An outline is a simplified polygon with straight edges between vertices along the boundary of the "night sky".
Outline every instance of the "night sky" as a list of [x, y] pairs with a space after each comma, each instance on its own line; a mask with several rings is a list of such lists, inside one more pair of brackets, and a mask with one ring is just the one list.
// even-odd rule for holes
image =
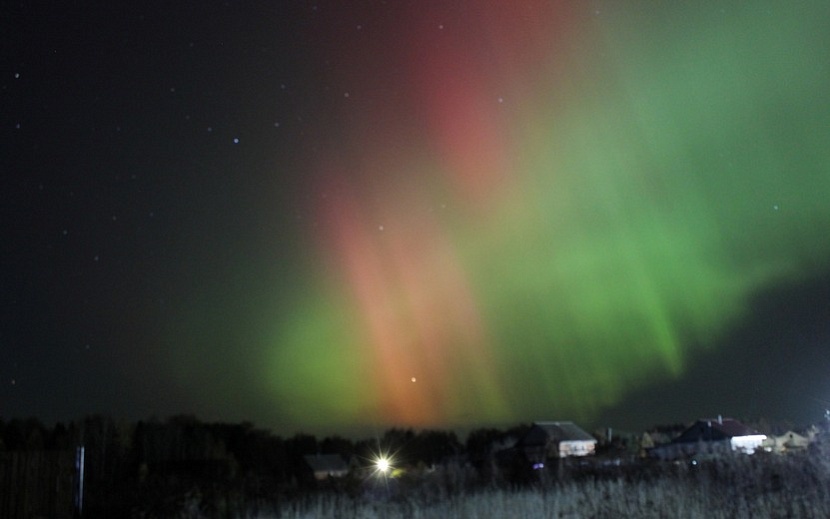
[[44, 2], [5, 2], [0, 10], [0, 244], [0, 418], [35, 416], [49, 422], [99, 413], [130, 419], [188, 413], [205, 420], [246, 421], [281, 432], [344, 433], [397, 426], [463, 428], [553, 419], [634, 429], [716, 415], [812, 423], [830, 403], [830, 2], [466, 0]]

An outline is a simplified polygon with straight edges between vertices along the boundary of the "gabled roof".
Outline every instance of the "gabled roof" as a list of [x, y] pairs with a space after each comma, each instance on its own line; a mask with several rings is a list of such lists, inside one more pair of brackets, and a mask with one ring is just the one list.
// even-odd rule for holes
[[772, 437], [771, 440], [777, 445], [781, 447], [790, 448], [805, 447], [810, 444], [811, 441], [809, 437], [802, 435], [790, 430], [781, 435]]
[[596, 442], [595, 438], [573, 423], [569, 421], [557, 422], [559, 421], [546, 421], [544, 422], [535, 422], [521, 442], [525, 445], [542, 445], [551, 440], [556, 442], [571, 441], [589, 441]]
[[338, 454], [319, 454], [315, 455], [307, 455], [303, 457], [308, 466], [316, 473], [333, 473], [348, 472], [348, 467], [343, 457]]
[[730, 418], [718, 418], [714, 419], [701, 419], [687, 429], [674, 441], [678, 443], [684, 443], [702, 441], [715, 441], [726, 440], [737, 437], [759, 435], [760, 433], [738, 421]]

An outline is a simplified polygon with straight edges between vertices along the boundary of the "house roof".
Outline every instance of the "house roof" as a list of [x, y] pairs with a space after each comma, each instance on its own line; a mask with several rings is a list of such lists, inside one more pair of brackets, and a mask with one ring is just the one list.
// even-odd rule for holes
[[730, 418], [717, 418], [715, 419], [700, 419], [687, 429], [674, 441], [680, 443], [703, 441], [714, 441], [725, 440], [737, 437], [756, 435], [760, 433], [738, 421]]
[[547, 421], [543, 422], [535, 422], [522, 441], [523, 445], [537, 445], [544, 444], [551, 440], [559, 442], [566, 441], [591, 441], [596, 442], [595, 438], [573, 423], [569, 421]]
[[778, 444], [789, 447], [804, 446], [808, 445], [811, 440], [807, 437], [790, 430], [781, 435], [775, 436], [772, 439]]
[[304, 456], [305, 461], [310, 468], [315, 472], [324, 472], [329, 473], [346, 472], [348, 471], [348, 467], [343, 457], [338, 454], [318, 454], [316, 455], [308, 455]]

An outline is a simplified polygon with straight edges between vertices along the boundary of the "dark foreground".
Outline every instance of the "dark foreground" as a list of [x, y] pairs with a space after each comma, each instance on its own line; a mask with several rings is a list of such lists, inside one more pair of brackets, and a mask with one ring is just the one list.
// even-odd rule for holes
[[[249, 426], [203, 425], [193, 422], [137, 425], [124, 434], [108, 420], [98, 420], [98, 429], [93, 422], [83, 423], [86, 454], [82, 494], [78, 492], [75, 440], [79, 432], [67, 428], [64, 437], [33, 427], [26, 430], [13, 423], [4, 424], [0, 454], [0, 517], [7, 518], [191, 518], [351, 518], [658, 517], [830, 517], [830, 443], [824, 438], [806, 449], [782, 454], [759, 452], [752, 455], [728, 453], [668, 462], [642, 458], [635, 452], [611, 449], [596, 456], [555, 461], [536, 471], [520, 459], [504, 459], [482, 446], [493, 445], [490, 435], [473, 435], [461, 446], [451, 433], [391, 431], [380, 440], [357, 445], [335, 437], [319, 442], [303, 435], [284, 441]], [[336, 452], [350, 449], [348, 474], [320, 481], [303, 469], [301, 452]], [[397, 443], [401, 470], [377, 473], [371, 452], [388, 448]]]

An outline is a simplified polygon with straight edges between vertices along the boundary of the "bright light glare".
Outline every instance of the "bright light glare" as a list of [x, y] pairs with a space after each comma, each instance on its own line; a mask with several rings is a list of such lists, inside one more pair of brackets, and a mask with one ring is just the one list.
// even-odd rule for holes
[[390, 469], [390, 462], [388, 458], [384, 457], [379, 457], [375, 463], [377, 472], [382, 474], [386, 474]]

